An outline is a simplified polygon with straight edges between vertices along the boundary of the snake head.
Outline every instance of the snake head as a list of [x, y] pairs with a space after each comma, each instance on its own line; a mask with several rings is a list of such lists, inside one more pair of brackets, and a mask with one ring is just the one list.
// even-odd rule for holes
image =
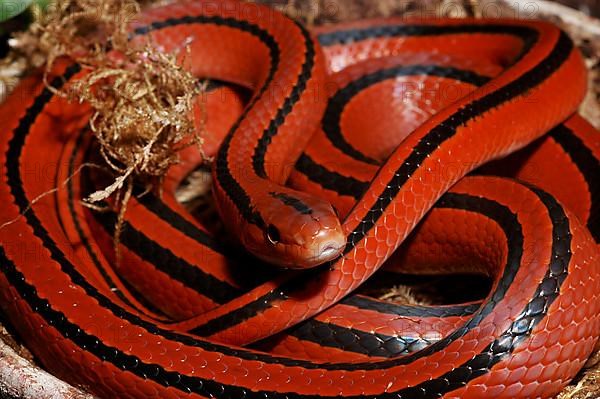
[[314, 267], [334, 259], [340, 255], [346, 243], [346, 238], [336, 212], [329, 203], [321, 199], [293, 190], [280, 189], [265, 194], [254, 204], [257, 212], [260, 216], [260, 223], [248, 223], [242, 239], [245, 247], [256, 256], [270, 263], [292, 269], [304, 269]]

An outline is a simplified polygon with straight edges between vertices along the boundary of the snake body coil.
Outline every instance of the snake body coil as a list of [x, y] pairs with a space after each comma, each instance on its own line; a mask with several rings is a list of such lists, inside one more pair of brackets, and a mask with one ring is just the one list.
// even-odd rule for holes
[[[593, 349], [600, 331], [599, 174], [600, 141], [597, 131], [574, 113], [585, 91], [585, 68], [578, 52], [564, 32], [545, 22], [505, 20], [376, 20], [319, 29], [315, 35], [272, 10], [254, 4], [205, 0], [183, 1], [145, 11], [132, 28], [133, 42], [150, 38], [168, 52], [190, 42], [193, 74], [245, 87], [250, 99], [228, 85], [214, 87], [205, 102], [210, 115], [206, 151], [214, 154], [213, 188], [220, 216], [228, 230], [255, 256], [293, 268], [315, 269], [248, 279], [261, 263], [254, 258], [227, 255], [227, 248], [175, 201], [174, 191], [201, 158], [188, 149], [166, 178], [163, 198], [148, 195], [133, 199], [127, 213], [121, 242], [123, 257], [119, 271], [111, 268], [113, 213], [93, 213], [76, 202], [97, 182], [91, 174], [76, 175], [64, 189], [33, 204], [32, 199], [57, 186], [91, 156], [94, 147], [85, 131], [89, 116], [85, 110], [53, 94], [38, 77], [26, 78], [1, 107], [2, 219], [22, 218], [0, 230], [0, 304], [28, 346], [49, 370], [104, 397], [333, 398], [411, 398], [552, 397], [576, 375]], [[394, 254], [387, 269], [424, 273], [476, 270], [493, 278], [492, 290], [482, 302], [448, 306], [401, 306], [351, 294]], [[82, 73], [79, 66], [58, 62], [51, 85], [65, 88]], [[406, 85], [448, 94], [440, 98], [410, 99], [396, 95]], [[50, 179], [29, 172], [32, 165], [51, 165]], [[512, 157], [486, 166], [485, 175], [464, 177], [469, 172], [512, 153]]]

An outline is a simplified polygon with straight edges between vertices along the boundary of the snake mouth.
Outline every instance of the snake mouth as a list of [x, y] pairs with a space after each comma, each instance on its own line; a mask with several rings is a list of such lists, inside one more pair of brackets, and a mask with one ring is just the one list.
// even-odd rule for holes
[[[335, 259], [341, 255], [346, 244], [345, 241], [331, 241], [321, 245], [316, 249], [297, 247], [293, 250], [295, 256], [288, 258], [289, 262], [282, 264], [280, 262], [280, 266], [286, 269], [295, 270], [305, 270], [313, 268]], [[306, 256], [308, 250], [317, 255]]]
[[340, 256], [345, 246], [345, 242], [334, 241], [326, 244], [322, 247], [323, 249], [318, 251], [318, 254], [314, 256], [307, 259], [307, 263], [304, 268], [311, 267], [315, 267], [327, 262], [335, 259]]
[[332, 244], [325, 247], [321, 254], [316, 258], [319, 259], [323, 259], [324, 261], [331, 260], [339, 255], [344, 246], [342, 245], [337, 244], [337, 245]]

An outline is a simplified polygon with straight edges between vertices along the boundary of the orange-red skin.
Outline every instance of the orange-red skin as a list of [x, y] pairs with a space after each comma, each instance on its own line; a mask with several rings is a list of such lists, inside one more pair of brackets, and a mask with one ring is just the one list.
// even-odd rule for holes
[[[43, 197], [32, 206], [32, 215], [38, 218], [64, 256], [62, 267], [42, 241], [40, 235], [22, 218], [18, 218], [20, 212], [9, 184], [6, 154], [20, 119], [42, 87], [39, 78], [26, 79], [0, 109], [4, 125], [0, 140], [4, 184], [0, 186], [0, 197], [6, 202], [1, 218], [16, 221], [0, 230], [3, 251], [27, 283], [35, 288], [34, 296], [48, 300], [50, 308], [63, 314], [68, 322], [79, 326], [82, 332], [99, 338], [101, 344], [137, 357], [138, 361], [223, 385], [243, 387], [249, 395], [258, 390], [306, 395], [370, 396], [403, 389], [437, 377], [472, 358], [493, 341], [495, 335], [506, 329], [531, 297], [546, 269], [538, 263], [550, 258], [552, 238], [548, 212], [531, 190], [503, 179], [468, 178], [455, 185], [454, 192], [493, 198], [518, 215], [525, 241], [522, 267], [499, 307], [482, 321], [480, 326], [441, 350], [407, 365], [353, 370], [328, 370], [286, 366], [280, 362], [248, 360], [221, 349], [208, 350], [169, 339], [164, 331], [154, 334], [111, 311], [85, 292], [81, 284], [65, 274], [67, 262], [76, 266], [78, 272], [116, 306], [149, 321], [153, 318], [124, 303], [105, 285], [86, 255], [73, 249], [69, 234], [64, 235], [59, 209], [66, 205], [52, 196]], [[477, 164], [519, 149], [573, 113], [585, 89], [583, 66], [576, 52], [539, 88], [539, 103], [531, 104], [519, 97], [463, 127], [443, 151], [424, 162], [463, 164], [445, 181], [424, 187], [418, 184], [426, 177], [419, 170], [404, 186], [370, 237], [363, 240], [345, 259], [323, 272], [302, 297], [291, 297], [248, 321], [243, 327], [235, 327], [208, 338], [212, 342], [247, 343], [269, 335], [329, 307], [349, 293], [376, 270], [407, 235], [439, 196]], [[570, 268], [557, 299], [546, 312], [547, 321], [536, 326], [529, 338], [483, 376], [471, 380], [466, 386], [448, 393], [445, 397], [478, 398], [485, 396], [508, 397], [551, 397], [576, 374], [594, 346], [600, 326], [600, 289], [598, 249], [592, 238], [570, 210], [566, 209], [572, 236]], [[201, 397], [118, 368], [109, 360], [103, 361], [40, 316], [39, 309], [33, 309], [4, 273], [0, 273], [0, 303], [14, 326], [42, 362], [60, 376], [88, 387], [102, 397]], [[83, 127], [82, 110], [56, 97], [47, 104], [29, 131], [19, 164], [21, 170], [35, 163], [56, 168], [66, 142]], [[447, 107], [416, 130], [394, 153], [361, 202], [344, 222], [346, 230], [354, 227], [376, 199], [377, 192], [420, 137], [452, 111]], [[543, 39], [528, 55], [494, 82], [500, 87], [543, 58], [557, 38], [558, 30], [544, 23], [514, 22], [534, 26]], [[199, 12], [239, 15], [240, 4], [224, 0], [216, 11], [209, 0], [166, 7], [147, 15], [148, 19]], [[253, 48], [251, 40], [212, 27], [207, 30], [232, 44], [231, 60], [218, 60], [225, 65], [241, 64], [247, 56], [259, 57], [260, 46]], [[258, 66], [251, 63], [241, 73], [207, 63], [205, 74], [254, 87]], [[41, 178], [39, 174], [21, 172], [22, 187], [29, 200], [56, 186], [55, 178]], [[212, 318], [280, 286], [277, 280], [263, 284], [245, 296], [204, 315], [199, 320]], [[512, 41], [499, 39], [498, 60], [511, 59], [517, 51]], [[206, 60], [220, 49], [205, 43], [194, 45], [191, 52]], [[489, 51], [489, 37], [471, 38], [471, 51]], [[160, 329], [186, 329], [198, 323], [198, 319], [174, 325], [156, 323]], [[513, 123], [529, 128], [516, 131], [502, 124], [507, 116], [515, 117]], [[192, 31], [182, 29], [165, 37], [177, 42]], [[364, 55], [366, 51], [350, 46], [342, 50], [346, 61], [353, 52]], [[397, 43], [383, 43], [379, 52], [393, 51]], [[472, 93], [475, 99], [493, 88], [487, 86]], [[343, 62], [333, 49], [328, 56], [336, 60], [335, 69]], [[232, 204], [221, 204], [223, 213], [233, 212]], [[497, 137], [482, 134], [494, 125]], [[281, 172], [272, 172], [274, 180], [283, 180]], [[435, 24], [452, 24], [456, 21], [436, 20]], [[566, 91], [562, 85], [568, 79], [572, 86]], [[449, 51], [459, 50], [448, 42]], [[437, 228], [444, 232], [447, 222]], [[495, 227], [488, 226], [491, 237]], [[423, 38], [415, 46], [428, 42]]]

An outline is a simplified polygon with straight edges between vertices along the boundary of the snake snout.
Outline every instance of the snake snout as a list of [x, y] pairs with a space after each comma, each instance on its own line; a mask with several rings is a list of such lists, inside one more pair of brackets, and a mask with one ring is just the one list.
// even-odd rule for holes
[[298, 261], [292, 268], [301, 269], [311, 268], [332, 260], [338, 257], [343, 250], [346, 244], [346, 237], [338, 217], [335, 211], [329, 203], [318, 200], [311, 202], [313, 212], [302, 222], [302, 226], [297, 231], [296, 243], [298, 252]]
[[339, 231], [332, 231], [328, 240], [315, 246], [314, 251], [315, 255], [307, 260], [307, 265], [316, 266], [327, 262], [333, 260], [339, 256], [340, 256], [346, 244], [346, 237]]

